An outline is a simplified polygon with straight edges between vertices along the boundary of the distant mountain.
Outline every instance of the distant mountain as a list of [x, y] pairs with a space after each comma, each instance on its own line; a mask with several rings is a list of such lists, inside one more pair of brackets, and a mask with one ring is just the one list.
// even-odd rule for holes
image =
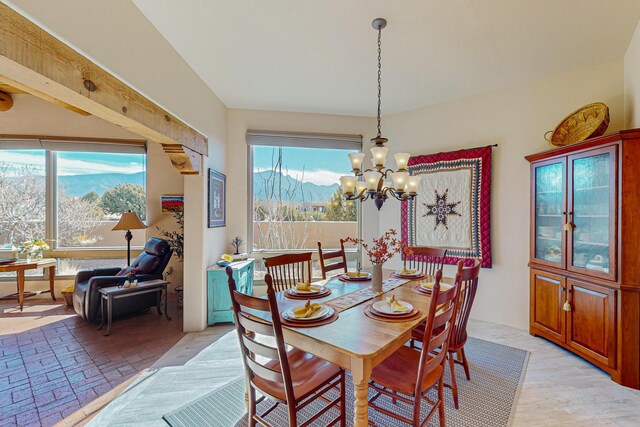
[[[319, 185], [308, 182], [301, 182], [287, 175], [282, 175], [283, 201], [302, 202], [311, 202], [328, 201], [335, 192], [339, 185], [338, 183], [331, 185]], [[254, 199], [263, 200], [265, 199], [264, 183], [266, 182], [271, 174], [271, 171], [264, 171], [262, 172], [254, 173]], [[293, 189], [297, 184], [301, 187], [287, 198], [285, 189]]]
[[80, 197], [93, 191], [102, 196], [106, 190], [114, 187], [119, 184], [130, 183], [143, 186], [145, 183], [145, 172], [132, 173], [134, 174], [114, 173], [88, 174], [82, 175], [63, 175], [58, 177], [58, 183], [64, 190], [67, 195]]

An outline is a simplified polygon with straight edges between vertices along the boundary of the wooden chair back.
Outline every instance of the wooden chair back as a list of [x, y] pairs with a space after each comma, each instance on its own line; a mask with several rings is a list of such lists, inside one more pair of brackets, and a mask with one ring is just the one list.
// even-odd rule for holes
[[445, 364], [450, 334], [454, 327], [456, 318], [456, 313], [458, 306], [461, 278], [462, 262], [460, 262], [453, 287], [442, 291], [440, 283], [442, 276], [442, 270], [437, 271], [435, 277], [435, 283], [432, 291], [424, 333], [423, 347], [422, 347], [415, 392], [415, 396], [419, 396], [424, 391], [425, 379], [427, 375], [438, 367]]
[[[345, 251], [344, 246], [344, 240], [340, 238], [340, 243], [341, 249], [336, 251], [328, 252], [323, 252], [321, 242], [318, 243], [319, 262], [322, 274], [322, 278], [325, 279], [327, 278], [326, 273], [331, 271], [343, 269], [346, 274], [347, 270], [347, 264]], [[325, 265], [325, 261], [337, 259], [337, 261], [326, 264]]]
[[310, 282], [312, 270], [311, 269], [311, 252], [305, 252], [305, 253], [285, 254], [264, 259], [265, 265], [267, 269], [267, 273], [271, 276], [273, 282], [273, 286], [276, 292], [286, 290], [295, 287], [298, 282], [306, 283]]
[[420, 271], [424, 274], [433, 276], [440, 270], [442, 270], [447, 252], [447, 250], [443, 248], [437, 248], [421, 246], [415, 246], [411, 247], [413, 255], [406, 258], [406, 262], [407, 268]]
[[473, 266], [468, 268], [463, 268], [461, 272], [461, 284], [458, 311], [454, 329], [452, 331], [450, 339], [450, 351], [456, 351], [464, 346], [467, 340], [467, 333], [466, 329], [472, 306], [476, 295], [480, 270], [480, 261], [476, 260]]
[[[263, 299], [246, 295], [237, 291], [232, 269], [227, 266], [228, 284], [232, 301], [232, 308], [248, 381], [255, 385], [254, 378], [258, 377], [263, 380], [275, 382], [283, 386], [288, 401], [295, 401], [293, 386], [276, 298], [272, 283], [272, 277], [268, 274], [264, 277], [267, 285], [267, 299]], [[270, 313], [272, 322], [265, 321], [252, 315], [252, 313], [265, 312]], [[280, 370], [273, 369], [267, 365], [273, 361], [279, 361]], [[275, 341], [275, 346], [269, 345], [265, 341]], [[278, 401], [282, 401], [274, 396], [269, 396]]]

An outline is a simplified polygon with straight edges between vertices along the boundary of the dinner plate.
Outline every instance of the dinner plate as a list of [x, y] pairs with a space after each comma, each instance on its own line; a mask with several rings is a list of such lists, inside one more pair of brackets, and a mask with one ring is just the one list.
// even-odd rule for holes
[[409, 274], [403, 274], [402, 271], [396, 271], [392, 274], [396, 274], [394, 275], [405, 278], [413, 278], [418, 277], [423, 275], [424, 274], [420, 271], [418, 269], [415, 273]]
[[366, 273], [366, 275], [357, 277], [348, 276], [347, 274], [342, 274], [341, 277], [342, 278], [345, 280], [352, 281], [366, 281], [371, 279], [371, 275], [370, 273]]
[[288, 320], [304, 322], [311, 321], [316, 321], [321, 320], [333, 314], [334, 311], [332, 307], [323, 306], [309, 317], [303, 318], [299, 318], [295, 316], [294, 311], [293, 313], [294, 308], [298, 308], [302, 306], [291, 308], [283, 312], [283, 316]]
[[390, 306], [386, 301], [378, 301], [371, 306], [374, 310], [383, 314], [396, 316], [397, 315], [403, 315], [412, 312], [413, 308], [412, 304], [402, 301], [398, 301], [400, 302], [408, 307], [408, 309], [403, 311], [393, 311]]
[[321, 293], [325, 291], [325, 288], [321, 285], [318, 290], [314, 290], [306, 291], [297, 290], [295, 287], [288, 290], [289, 293], [296, 295], [315, 295]]
[[[420, 288], [425, 291], [430, 292], [433, 290], [433, 286], [435, 285], [435, 282], [423, 282], [421, 283], [420, 284]], [[443, 291], [447, 290], [453, 287], [452, 286], [448, 284], [440, 282], [440, 290]]]

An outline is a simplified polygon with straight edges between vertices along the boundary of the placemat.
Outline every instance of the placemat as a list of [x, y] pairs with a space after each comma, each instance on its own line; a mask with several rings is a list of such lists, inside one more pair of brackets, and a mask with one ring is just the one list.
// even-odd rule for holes
[[[375, 297], [380, 294], [373, 291], [371, 287], [367, 287], [326, 302], [324, 304], [332, 307], [338, 311], [343, 311]], [[391, 278], [384, 281], [382, 287], [383, 289], [381, 293], [384, 293], [392, 290], [409, 282], [410, 280]]]

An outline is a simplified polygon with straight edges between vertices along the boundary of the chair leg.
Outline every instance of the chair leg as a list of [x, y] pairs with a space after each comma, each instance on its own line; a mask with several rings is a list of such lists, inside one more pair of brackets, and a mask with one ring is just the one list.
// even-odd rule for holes
[[466, 376], [467, 380], [471, 380], [470, 371], [470, 369], [466, 355], [463, 347], [460, 351], [460, 352], [462, 356], [462, 361]]
[[297, 427], [297, 411], [295, 407], [295, 404], [288, 403], [288, 407], [289, 423], [289, 427]]
[[443, 374], [439, 381], [438, 386], [438, 403], [437, 403], [439, 406], [438, 411], [439, 409], [439, 415], [440, 427], [445, 427], [445, 419], [444, 396], [444, 374]]
[[412, 426], [415, 427], [420, 427], [421, 423], [420, 417], [421, 407], [421, 397], [419, 393], [415, 398], [413, 404], [413, 415], [412, 419], [413, 423]]
[[341, 393], [340, 410], [341, 412], [340, 417], [340, 427], [346, 427], [346, 374], [343, 369], [341, 379]]
[[249, 384], [248, 399], [248, 427], [256, 427], [256, 421], [254, 417], [256, 414], [256, 400], [255, 389]]
[[451, 352], [446, 356], [449, 362], [451, 381], [451, 386], [454, 403], [455, 409], [459, 409], [458, 391], [456, 378], [455, 373], [455, 363], [453, 354]]

